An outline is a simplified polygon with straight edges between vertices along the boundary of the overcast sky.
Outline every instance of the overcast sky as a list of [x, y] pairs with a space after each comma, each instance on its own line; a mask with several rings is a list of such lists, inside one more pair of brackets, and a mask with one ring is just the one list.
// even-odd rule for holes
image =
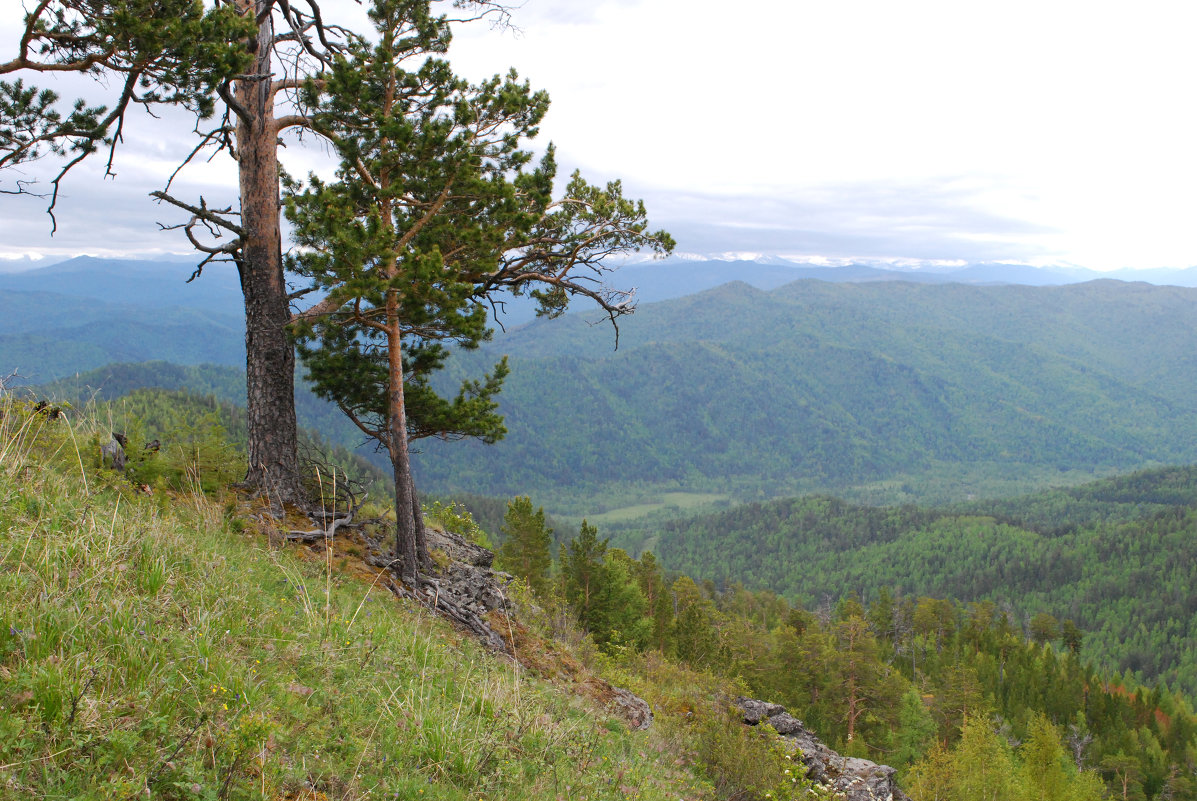
[[[810, 260], [1012, 261], [1105, 269], [1197, 266], [1197, 50], [1190, 41], [1197, 24], [1197, 3], [1183, 2], [1120, 3], [1004, 0], [1000, 3], [916, 0], [757, 0], [733, 10], [712, 0], [527, 0], [513, 14], [519, 33], [477, 25], [459, 31], [449, 58], [466, 77], [481, 78], [513, 66], [554, 99], [536, 148], [554, 140], [566, 171], [576, 166], [593, 182], [622, 178], [629, 193], [646, 199], [653, 223], [673, 231], [682, 252], [763, 252]], [[191, 146], [182, 120], [140, 120], [131, 126], [112, 181], [102, 179], [99, 161], [67, 178], [55, 238], [37, 200], [0, 195], [0, 254], [124, 254], [187, 250], [179, 234], [159, 232], [154, 222], [175, 219], [144, 196], [168, 175], [171, 161]], [[181, 190], [231, 200], [235, 179], [228, 164], [193, 173]], [[289, 147], [294, 171], [316, 163], [319, 152]], [[0, 42], [15, 43], [15, 19], [0, 19]]]

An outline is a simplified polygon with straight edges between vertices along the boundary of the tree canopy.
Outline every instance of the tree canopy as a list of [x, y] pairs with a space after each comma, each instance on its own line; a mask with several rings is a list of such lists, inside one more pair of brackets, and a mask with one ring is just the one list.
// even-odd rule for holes
[[401, 59], [412, 31], [432, 30], [447, 44], [448, 33], [426, 18], [427, 5], [406, 0], [377, 0], [370, 12], [377, 40], [354, 39], [317, 87], [311, 80], [303, 88], [313, 130], [333, 143], [340, 161], [335, 180], [290, 181], [286, 208], [298, 249], [291, 264], [324, 298], [299, 316], [301, 351], [317, 393], [336, 401], [359, 427], [388, 450], [396, 479], [397, 548], [409, 579], [427, 559], [407, 448], [411, 432], [496, 439], [503, 433], [492, 399], [507, 369], [503, 362], [481, 380], [466, 381], [453, 402], [438, 397], [427, 378], [442, 366], [451, 345], [472, 349], [491, 336], [487, 313], [499, 292], [527, 293], [538, 301], [542, 315], [559, 316], [574, 295], [591, 299], [613, 320], [632, 311], [631, 293], [610, 288], [601, 281], [607, 256], [643, 248], [666, 253], [673, 245], [667, 233], [649, 231], [643, 204], [624, 199], [618, 182], [595, 188], [575, 173], [559, 199], [552, 195], [557, 166], [551, 145], [537, 162], [523, 144], [536, 135], [549, 99], [512, 73], [472, 85], [453, 74], [447, 61], [434, 56], [409, 69]]

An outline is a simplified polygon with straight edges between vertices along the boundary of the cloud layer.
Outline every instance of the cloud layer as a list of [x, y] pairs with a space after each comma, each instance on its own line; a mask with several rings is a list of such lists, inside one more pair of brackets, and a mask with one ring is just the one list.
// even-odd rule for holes
[[[1197, 24], [1197, 5], [1172, 0], [1141, 7], [1015, 0], [996, 6], [933, 0], [822, 3], [758, 0], [734, 14], [712, 0], [697, 0], [682, 7], [667, 0], [596, 0], [576, 8], [547, 0], [529, 0], [513, 11], [514, 32], [481, 24], [459, 29], [450, 57], [458, 70], [475, 80], [514, 66], [555, 100], [536, 147], [556, 141], [564, 170], [580, 167], [592, 181], [623, 178], [632, 193], [647, 199], [653, 220], [679, 233], [684, 248], [920, 259], [1007, 260], [1112, 268], [1197, 265], [1197, 239], [1190, 234], [1197, 211], [1197, 109], [1191, 102], [1197, 57], [1186, 36]], [[36, 202], [0, 195], [0, 253], [133, 252], [186, 249], [180, 236], [160, 233], [154, 222], [173, 220], [146, 198], [193, 143], [185, 120], [170, 118], [131, 125], [112, 181], [91, 166], [67, 181], [58, 236], [49, 239], [47, 222]], [[233, 184], [229, 164], [192, 173], [183, 195], [227, 196]], [[319, 151], [290, 147], [290, 171], [300, 174], [321, 161]], [[362, 12], [348, 0], [325, 0], [326, 17]], [[15, 41], [12, 20], [1, 20], [0, 43]]]

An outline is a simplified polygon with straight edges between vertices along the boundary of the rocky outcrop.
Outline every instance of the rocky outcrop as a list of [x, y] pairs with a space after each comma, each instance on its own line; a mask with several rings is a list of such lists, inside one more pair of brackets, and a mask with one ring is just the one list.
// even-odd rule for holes
[[464, 626], [488, 647], [502, 653], [511, 653], [505, 638], [491, 627], [487, 614], [496, 610], [506, 614], [513, 614], [504, 588], [512, 581], [512, 575], [492, 569], [494, 554], [456, 534], [428, 526], [426, 530], [427, 544], [437, 563], [435, 569], [422, 576], [418, 587], [414, 589], [402, 584], [392, 555], [383, 544], [366, 532], [362, 535], [368, 550], [365, 561], [369, 564], [390, 569], [394, 578], [386, 584], [397, 595], [415, 600]]
[[415, 591], [403, 584], [394, 568], [394, 558], [384, 545], [367, 531], [355, 529], [366, 545], [365, 561], [372, 566], [388, 568], [389, 576], [382, 584], [397, 595], [414, 600], [453, 620], [468, 630], [490, 649], [510, 656], [526, 668], [572, 685], [577, 692], [593, 700], [637, 730], [649, 729], [654, 716], [648, 703], [628, 690], [616, 687], [577, 666], [569, 671], [545, 652], [545, 643], [539, 643], [537, 647], [516, 647], [521, 638], [527, 644], [527, 630], [518, 620], [520, 613], [507, 591], [512, 575], [493, 569], [494, 553], [453, 533], [429, 525], [426, 530], [427, 544], [436, 566], [421, 577], [420, 585]]
[[740, 698], [735, 702], [743, 714], [745, 724], [756, 725], [767, 721], [800, 756], [807, 769], [808, 777], [842, 795], [848, 801], [912, 801], [898, 787], [895, 780], [896, 769], [863, 759], [842, 756], [825, 745], [798, 719], [789, 714], [782, 706], [752, 699]]

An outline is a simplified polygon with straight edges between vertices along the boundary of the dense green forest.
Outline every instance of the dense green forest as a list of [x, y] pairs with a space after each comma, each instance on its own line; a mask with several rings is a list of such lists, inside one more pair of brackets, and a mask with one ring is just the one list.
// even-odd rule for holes
[[634, 560], [586, 522], [561, 548], [553, 570], [549, 568], [546, 526], [526, 498], [513, 500], [504, 519], [503, 565], [525, 578], [550, 610], [563, 601], [599, 648], [627, 670], [644, 664], [636, 654], [659, 654], [740, 683], [749, 695], [783, 703], [840, 751], [899, 766], [914, 798], [1100, 798], [1102, 778], [1115, 796], [1130, 798], [1192, 798], [1197, 719], [1186, 696], [1163, 685], [1144, 685], [1130, 675], [1102, 674], [1081, 656], [1087, 634], [1073, 622], [1039, 612], [1024, 631], [1022, 619], [992, 601], [965, 603], [880, 589], [866, 606], [854, 594], [835, 602], [795, 607], [771, 591], [751, 592], [738, 583], [723, 587], [666, 572], [651, 551]]
[[[448, 387], [480, 374], [507, 353], [513, 370], [499, 399], [509, 434], [495, 446], [427, 441], [415, 462], [421, 487], [438, 493], [535, 494], [556, 514], [574, 517], [659, 501], [665, 493], [717, 495], [743, 502], [822, 491], [868, 504], [943, 503], [975, 497], [1000, 497], [1153, 466], [1197, 461], [1191, 430], [1197, 422], [1197, 404], [1189, 390], [1197, 376], [1197, 357], [1185, 346], [1197, 324], [1197, 290], [1104, 280], [1058, 287], [799, 281], [767, 291], [730, 283], [701, 293], [644, 305], [620, 326], [619, 340], [583, 313], [501, 330], [482, 351], [457, 357], [442, 376]], [[59, 275], [52, 295], [29, 274], [0, 281], [0, 304], [14, 312], [9, 325], [0, 324], [0, 353], [37, 382], [117, 362], [153, 358], [232, 365], [242, 362], [240, 324], [221, 327], [223, 305], [236, 290], [221, 272], [184, 285], [186, 269], [178, 265], [160, 281], [141, 267], [136, 280], [163, 292], [164, 303], [181, 303], [197, 292], [189, 317], [176, 317], [174, 308], [89, 305], [86, 292], [98, 292], [131, 267], [121, 262]], [[327, 404], [311, 403], [302, 389], [300, 415], [333, 442], [355, 448], [362, 437]], [[34, 334], [25, 317], [46, 311]], [[240, 403], [240, 391], [230, 386], [223, 397]]]
[[1186, 345], [1197, 322], [1195, 290], [1104, 281], [1064, 287], [986, 287], [905, 284], [836, 284], [807, 280], [766, 292], [739, 283], [644, 308], [621, 326], [618, 351], [612, 337], [597, 336], [584, 314], [520, 328], [463, 361], [446, 381], [479, 371], [505, 352], [513, 369], [501, 399], [510, 434], [498, 447], [431, 444], [419, 467], [425, 485], [500, 495], [532, 491], [560, 512], [578, 512], [585, 504], [629, 505], [665, 491], [718, 492], [749, 500], [823, 490], [876, 503], [946, 501], [1087, 480], [1106, 473], [1197, 459], [1190, 433], [1197, 420], [1197, 404], [1190, 393], [1197, 359]]
[[767, 589], [812, 606], [853, 593], [873, 599], [884, 586], [907, 595], [945, 596], [962, 602], [995, 601], [1021, 628], [1037, 612], [1070, 619], [1087, 631], [1082, 654], [1108, 670], [1127, 671], [1144, 680], [1162, 680], [1189, 693], [1197, 691], [1197, 634], [1197, 552], [1192, 533], [1197, 527], [1197, 468], [1167, 468], [1006, 500], [988, 500], [937, 508], [859, 506], [823, 495], [743, 505], [722, 512], [660, 523], [647, 530], [633, 525], [612, 532], [617, 541], [634, 551], [647, 545], [671, 568], [724, 585], [736, 582]]

